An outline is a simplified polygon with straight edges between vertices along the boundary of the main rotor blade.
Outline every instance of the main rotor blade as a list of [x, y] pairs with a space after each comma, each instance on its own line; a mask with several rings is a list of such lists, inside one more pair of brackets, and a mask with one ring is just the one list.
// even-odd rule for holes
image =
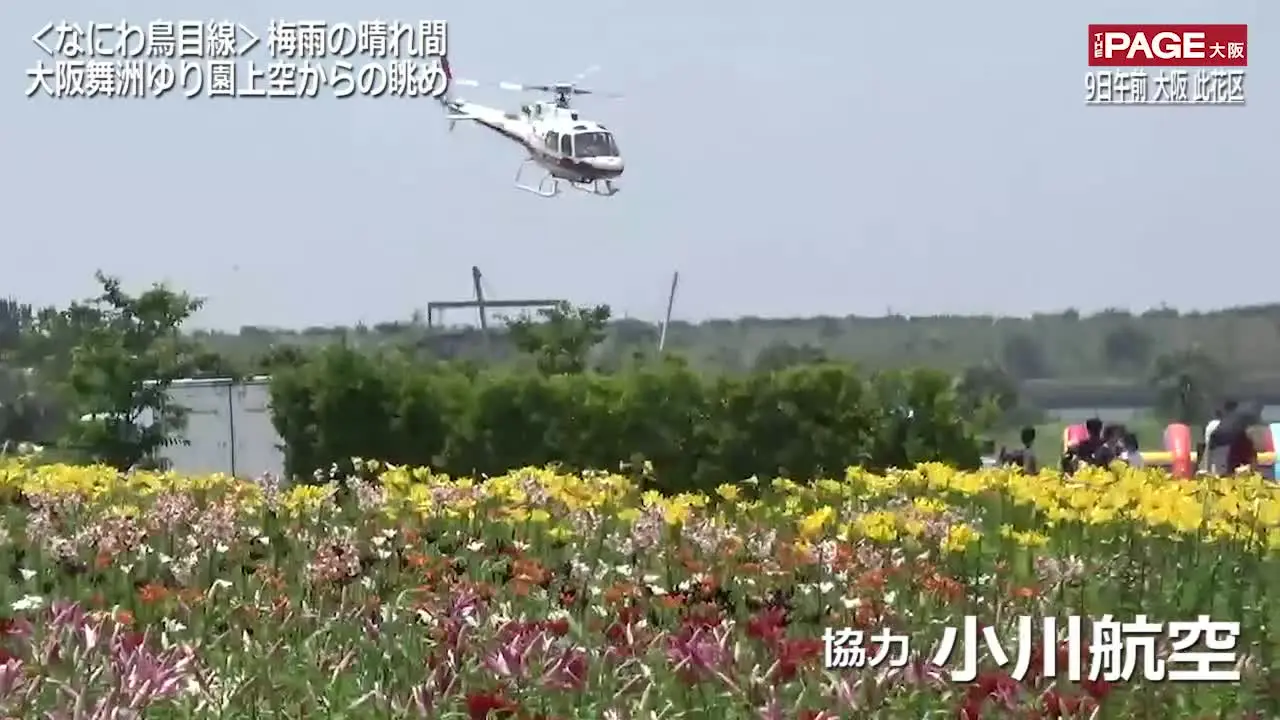
[[519, 92], [534, 89], [538, 87], [525, 86], [520, 84], [505, 81], [496, 83], [485, 83], [470, 79], [460, 79], [456, 78], [451, 81], [454, 86], [478, 87], [495, 86], [500, 89]]
[[[573, 95], [595, 95], [615, 99], [623, 98], [623, 94], [576, 87], [576, 83], [538, 84], [524, 84], [505, 81], [496, 84], [500, 89], [517, 92], [532, 92], [563, 93]], [[471, 86], [477, 86], [474, 80], [463, 82], [454, 80], [455, 84], [465, 84]]]
[[612, 99], [620, 99], [625, 96], [620, 93], [608, 92], [583, 88], [573, 88], [570, 93], [577, 95], [591, 95], [609, 98]]
[[578, 88], [572, 83], [546, 84], [526, 85], [508, 82], [503, 82], [498, 84], [502, 89], [514, 91], [557, 92], [561, 92], [580, 95], [585, 94], [594, 94], [597, 92], [591, 90]]
[[597, 72], [602, 68], [598, 65], [592, 65], [587, 68], [574, 77], [574, 84], [581, 82], [589, 76]]

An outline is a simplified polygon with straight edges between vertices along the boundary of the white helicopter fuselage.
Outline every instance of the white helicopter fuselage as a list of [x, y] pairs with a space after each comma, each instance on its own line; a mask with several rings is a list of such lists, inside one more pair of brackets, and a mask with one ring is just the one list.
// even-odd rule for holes
[[525, 105], [518, 114], [459, 99], [449, 101], [449, 111], [458, 118], [474, 121], [521, 145], [529, 152], [532, 159], [554, 176], [571, 182], [584, 183], [616, 178], [622, 174], [624, 165], [611, 132], [601, 124], [580, 118], [578, 110], [558, 108], [554, 103], [538, 102]]
[[[580, 189], [600, 185], [608, 190], [597, 194], [612, 194], [616, 191], [611, 182], [622, 175], [625, 166], [613, 135], [604, 125], [580, 117], [577, 110], [558, 106], [551, 102], [537, 102], [524, 105], [518, 114], [460, 99], [449, 98], [444, 100], [451, 122], [465, 120], [477, 123], [522, 146], [529, 154], [529, 159], [545, 170], [551, 178], [567, 181]], [[554, 190], [547, 192], [533, 190], [539, 194], [555, 194]]]

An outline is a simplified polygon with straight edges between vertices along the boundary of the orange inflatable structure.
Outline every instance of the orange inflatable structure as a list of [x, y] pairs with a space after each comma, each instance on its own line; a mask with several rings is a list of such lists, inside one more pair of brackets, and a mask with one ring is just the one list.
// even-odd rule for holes
[[1170, 463], [1171, 474], [1180, 478], [1189, 478], [1194, 475], [1195, 467], [1190, 427], [1185, 424], [1171, 424], [1166, 429], [1164, 435], [1164, 445], [1170, 456]]
[[[1196, 472], [1198, 457], [1190, 427], [1184, 424], [1172, 424], [1166, 428], [1163, 439], [1163, 449], [1159, 451], [1142, 453], [1143, 460], [1147, 465], [1168, 467], [1173, 476], [1183, 478], [1192, 477]], [[1256, 427], [1258, 445], [1258, 470], [1264, 477], [1275, 478], [1277, 437], [1280, 433], [1280, 423], [1274, 423], [1269, 425]]]

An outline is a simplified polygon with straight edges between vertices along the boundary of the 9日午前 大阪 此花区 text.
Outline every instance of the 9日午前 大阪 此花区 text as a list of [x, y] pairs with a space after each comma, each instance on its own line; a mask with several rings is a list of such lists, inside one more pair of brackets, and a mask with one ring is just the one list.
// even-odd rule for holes
[[169, 95], [188, 98], [271, 97], [275, 98], [350, 97], [441, 97], [448, 87], [441, 59], [448, 49], [447, 22], [434, 20], [411, 22], [370, 20], [353, 23], [273, 20], [260, 34], [241, 22], [172, 21], [93, 23], [50, 22], [36, 31], [31, 39], [44, 55], [27, 72], [26, 95], [56, 98], [157, 98]]
[[1011, 628], [1015, 642], [1003, 644], [995, 627], [980, 625], [976, 616], [965, 617], [960, 627], [945, 627], [941, 638], [922, 654], [911, 646], [911, 638], [885, 630], [870, 633], [850, 628], [839, 629], [827, 628], [823, 633], [824, 664], [827, 669], [883, 669], [888, 672], [910, 668], [952, 682], [971, 683], [977, 676], [980, 663], [989, 661], [1018, 682], [1032, 674], [1048, 678], [1065, 677], [1074, 683], [1084, 679], [1117, 682], [1139, 677], [1151, 682], [1238, 682], [1241, 676], [1236, 651], [1240, 630], [1239, 622], [1212, 621], [1207, 615], [1188, 621], [1157, 623], [1140, 614], [1127, 623], [1108, 616], [1086, 621], [1076, 615], [1062, 620], [1050, 617], [1037, 622], [1027, 615], [1016, 618]]
[[1245, 105], [1245, 70], [1223, 68], [1198, 70], [1193, 72], [1179, 69], [1162, 70], [1154, 72], [1109, 68], [1087, 71], [1085, 78], [1085, 103], [1092, 105]]

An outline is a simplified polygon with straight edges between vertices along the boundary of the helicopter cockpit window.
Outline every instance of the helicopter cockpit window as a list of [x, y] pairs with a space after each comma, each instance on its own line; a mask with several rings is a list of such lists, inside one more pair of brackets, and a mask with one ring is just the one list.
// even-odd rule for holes
[[560, 140], [560, 150], [561, 154], [567, 157], [571, 157], [573, 154], [572, 152], [571, 135], [563, 135]]
[[592, 131], [579, 133], [573, 136], [575, 156], [581, 158], [604, 157], [618, 157], [618, 150], [612, 134], [604, 131]]

